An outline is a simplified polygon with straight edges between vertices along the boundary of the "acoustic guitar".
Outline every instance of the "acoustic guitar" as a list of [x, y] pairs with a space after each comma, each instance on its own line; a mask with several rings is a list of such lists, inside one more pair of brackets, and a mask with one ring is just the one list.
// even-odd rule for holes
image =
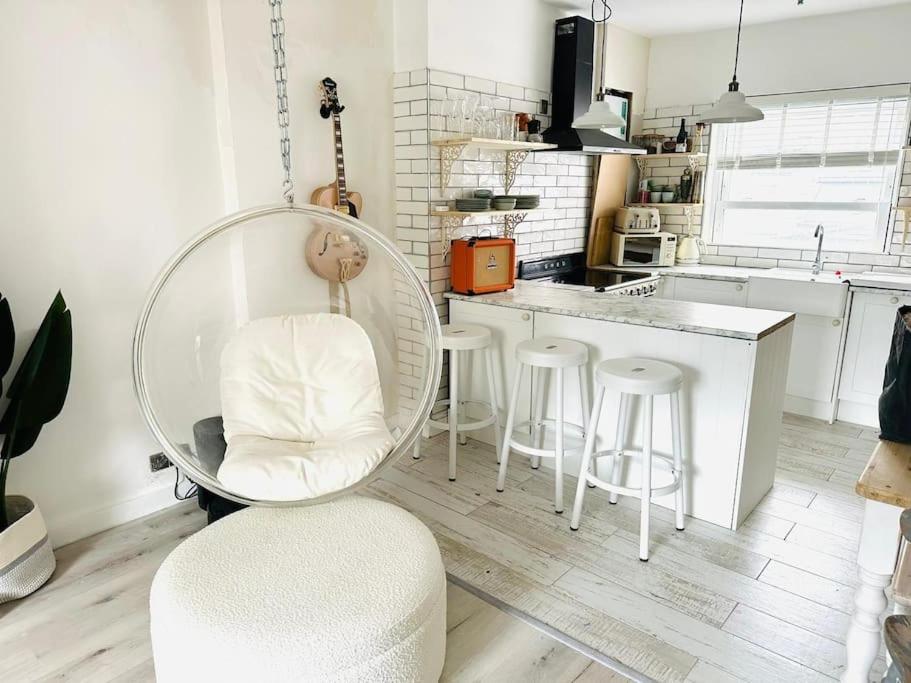
[[311, 195], [311, 203], [351, 215], [356, 218], [362, 214], [363, 201], [360, 193], [347, 191], [345, 172], [340, 114], [346, 108], [339, 103], [336, 82], [331, 78], [327, 77], [322, 80], [320, 85], [322, 97], [320, 111], [321, 116], [325, 119], [331, 118], [333, 123], [333, 136], [336, 164], [336, 179], [334, 183], [318, 188]]

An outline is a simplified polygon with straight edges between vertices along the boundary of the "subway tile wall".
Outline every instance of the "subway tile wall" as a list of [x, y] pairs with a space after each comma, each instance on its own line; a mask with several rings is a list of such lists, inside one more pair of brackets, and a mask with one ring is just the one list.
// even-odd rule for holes
[[[448, 259], [442, 259], [442, 219], [431, 215], [431, 207], [470, 195], [478, 188], [492, 188], [497, 195], [503, 193], [504, 152], [466, 148], [453, 166], [448, 188], [441, 188], [439, 148], [431, 145], [429, 141], [459, 135], [451, 127], [445, 115], [445, 102], [450, 99], [471, 96], [498, 112], [533, 113], [545, 129], [550, 122], [541, 105], [541, 99], [549, 99], [548, 93], [519, 85], [492, 81], [468, 75], [423, 69], [394, 74], [394, 106], [396, 190], [397, 204], [396, 238], [398, 245], [418, 269], [430, 288], [443, 323], [449, 319], [443, 295], [450, 287]], [[531, 152], [519, 169], [511, 193], [541, 195], [540, 209], [530, 212], [516, 230], [517, 254], [519, 259], [545, 256], [583, 250], [590, 218], [593, 164], [592, 157], [576, 153]], [[471, 235], [502, 232], [502, 225], [481, 217], [467, 219], [460, 235]]]
[[[889, 228], [889, 254], [829, 251], [823, 253], [826, 270], [841, 270], [845, 272], [860, 272], [870, 270], [884, 271], [911, 268], [911, 233], [906, 238], [907, 244], [903, 245], [903, 220], [901, 212], [893, 212]], [[816, 256], [815, 250], [779, 249], [713, 244], [709, 242], [702, 262], [709, 264], [765, 268], [777, 267], [794, 268], [810, 268]], [[681, 118], [687, 119], [687, 127], [694, 123], [697, 116], [708, 108], [711, 104], [696, 104], [645, 110], [643, 118], [643, 133], [656, 133], [671, 136], [678, 132]], [[646, 178], [654, 178], [664, 184], [677, 184], [681, 173], [687, 162], [683, 159], [657, 160], [647, 162]], [[911, 212], [911, 153], [905, 153], [898, 195], [898, 206], [907, 206]], [[674, 232], [685, 232], [686, 221], [681, 208], [671, 205], [660, 208], [664, 229]], [[693, 234], [702, 234], [702, 208], [694, 211]], [[708, 127], [703, 146], [708, 150], [710, 139], [710, 127]]]

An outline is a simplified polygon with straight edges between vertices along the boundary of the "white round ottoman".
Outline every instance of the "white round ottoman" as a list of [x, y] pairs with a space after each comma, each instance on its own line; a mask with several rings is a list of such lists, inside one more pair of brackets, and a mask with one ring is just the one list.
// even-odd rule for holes
[[150, 600], [152, 645], [158, 682], [184, 681], [437, 681], [442, 670], [445, 650], [446, 580], [439, 550], [431, 532], [412, 515], [393, 505], [351, 495], [335, 502], [301, 508], [250, 508], [226, 517], [186, 540], [167, 557], [154, 578]]

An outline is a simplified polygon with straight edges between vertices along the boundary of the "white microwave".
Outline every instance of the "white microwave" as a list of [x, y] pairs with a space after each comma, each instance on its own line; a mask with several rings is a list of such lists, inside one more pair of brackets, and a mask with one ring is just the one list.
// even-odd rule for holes
[[614, 232], [611, 239], [610, 263], [616, 266], [674, 266], [677, 238], [675, 234], [664, 232], [649, 235], [637, 234], [625, 234]]

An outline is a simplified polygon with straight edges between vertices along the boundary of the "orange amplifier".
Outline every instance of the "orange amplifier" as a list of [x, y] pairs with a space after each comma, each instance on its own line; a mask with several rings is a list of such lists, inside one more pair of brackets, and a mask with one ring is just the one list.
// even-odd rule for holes
[[479, 294], [503, 291], [514, 288], [515, 272], [515, 240], [510, 238], [475, 237], [468, 239], [453, 240], [451, 252], [451, 273], [452, 291], [464, 294]]

